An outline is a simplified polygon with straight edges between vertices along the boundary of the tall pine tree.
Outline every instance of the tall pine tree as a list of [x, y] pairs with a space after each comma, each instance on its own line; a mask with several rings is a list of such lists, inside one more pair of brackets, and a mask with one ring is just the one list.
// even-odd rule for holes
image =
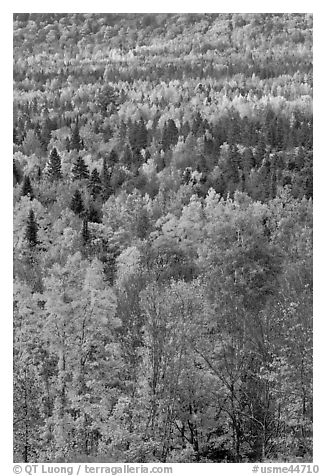
[[49, 179], [49, 180], [54, 181], [58, 180], [62, 178], [61, 165], [61, 159], [56, 148], [54, 147], [50, 155], [49, 161], [47, 165], [47, 175]]
[[34, 211], [31, 209], [28, 216], [26, 229], [25, 236], [26, 239], [28, 243], [31, 248], [35, 247], [38, 243], [38, 235], [37, 237], [38, 226], [35, 217]]
[[82, 232], [82, 240], [84, 245], [86, 245], [88, 243], [90, 236], [88, 226], [88, 221], [85, 217], [85, 219], [83, 219]]
[[162, 147], [164, 151], [168, 150], [170, 147], [176, 145], [178, 141], [178, 137], [179, 133], [177, 128], [173, 119], [169, 119], [165, 124], [163, 129], [162, 140]]
[[101, 223], [101, 217], [99, 212], [97, 208], [96, 209], [94, 205], [91, 201], [88, 206], [87, 214], [86, 215], [89, 222], [97, 223]]
[[47, 116], [45, 120], [43, 123], [41, 128], [39, 137], [43, 151], [46, 152], [50, 141], [51, 139], [51, 132], [53, 128], [51, 120]]
[[110, 153], [109, 155], [108, 164], [109, 167], [113, 167], [118, 163], [119, 159], [117, 152], [113, 149]]
[[121, 159], [121, 163], [128, 168], [131, 168], [133, 161], [132, 151], [131, 150], [128, 144], [127, 144], [124, 149]]
[[34, 198], [34, 194], [30, 179], [28, 175], [27, 175], [25, 176], [24, 176], [22, 188], [22, 193], [21, 191], [22, 196], [30, 196], [28, 197], [32, 200]]
[[98, 171], [95, 167], [92, 171], [88, 187], [93, 198], [95, 198], [101, 193], [102, 189], [102, 185], [100, 176]]
[[18, 168], [16, 160], [14, 158], [13, 163], [13, 173], [14, 185], [16, 185], [16, 183], [20, 183], [21, 181], [21, 174], [19, 168]]
[[70, 141], [70, 149], [79, 151], [82, 150], [82, 141], [80, 137], [79, 130], [78, 121], [72, 129], [72, 133]]
[[71, 210], [76, 214], [80, 216], [82, 215], [85, 209], [82, 197], [80, 191], [77, 189], [74, 194], [71, 201], [70, 206]]
[[113, 193], [113, 190], [111, 184], [111, 173], [108, 168], [106, 160], [104, 158], [103, 162], [102, 175], [101, 179], [102, 181], [102, 197], [105, 202]]
[[84, 159], [80, 157], [78, 157], [76, 162], [73, 167], [72, 170], [73, 179], [76, 180], [88, 179], [89, 177], [89, 171], [87, 166], [85, 163]]

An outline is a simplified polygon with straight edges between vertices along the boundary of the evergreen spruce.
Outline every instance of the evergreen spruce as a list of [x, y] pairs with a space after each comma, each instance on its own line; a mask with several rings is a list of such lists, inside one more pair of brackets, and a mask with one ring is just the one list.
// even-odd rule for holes
[[88, 207], [87, 214], [87, 220], [90, 222], [97, 223], [101, 223], [101, 219], [99, 211], [97, 210], [93, 204], [94, 203], [90, 203]]
[[52, 181], [58, 180], [62, 178], [61, 167], [61, 159], [56, 148], [54, 148], [51, 152], [48, 164], [48, 168], [47, 172], [48, 178]]
[[95, 167], [92, 171], [90, 178], [89, 185], [90, 194], [91, 194], [93, 198], [95, 198], [101, 193], [102, 189], [102, 185], [100, 176], [98, 171]]
[[65, 141], [66, 146], [65, 144], [65, 146], [67, 151], [70, 152], [71, 148], [71, 143], [69, 137], [67, 137]]
[[148, 131], [147, 130], [146, 125], [143, 118], [141, 118], [139, 122], [137, 124], [137, 129], [136, 127], [137, 133], [137, 147], [140, 151], [140, 149], [145, 149], [147, 146]]
[[109, 108], [110, 113], [114, 113], [117, 109], [117, 97], [114, 89], [111, 85], [105, 84], [98, 92], [96, 98], [96, 103], [99, 108], [102, 115], [105, 116], [107, 113]]
[[29, 213], [27, 221], [27, 225], [25, 235], [25, 237], [28, 242], [29, 246], [33, 248], [34, 247], [38, 244], [38, 238], [37, 236], [38, 226], [35, 218], [34, 211], [31, 209]]
[[98, 122], [95, 122], [93, 128], [93, 130], [95, 134], [99, 134], [100, 132], [100, 128]]
[[30, 179], [28, 175], [26, 175], [23, 180], [21, 196], [30, 196], [28, 197], [32, 200], [34, 197], [33, 189], [31, 183]]
[[113, 167], [118, 163], [119, 159], [118, 155], [114, 149], [110, 152], [108, 162], [108, 164], [109, 167]]
[[263, 161], [266, 151], [266, 145], [264, 136], [261, 134], [254, 154], [255, 156], [255, 162], [256, 166], [260, 167]]
[[233, 109], [232, 116], [228, 121], [227, 134], [227, 143], [230, 145], [234, 145], [238, 143], [239, 141], [241, 131], [240, 126], [240, 119], [238, 113], [236, 113]]
[[82, 142], [80, 137], [79, 130], [78, 121], [72, 129], [72, 133], [70, 141], [70, 149], [79, 151], [82, 150]]
[[267, 198], [271, 199], [275, 198], [277, 194], [277, 177], [274, 167], [270, 174], [269, 193], [269, 197]]
[[241, 157], [240, 155], [237, 147], [233, 145], [233, 146], [230, 147], [230, 159], [233, 163], [235, 168], [237, 169], [240, 167], [241, 163]]
[[70, 206], [71, 210], [77, 215], [81, 216], [83, 213], [85, 209], [82, 197], [80, 191], [77, 189], [74, 194], [71, 201]]
[[13, 173], [14, 185], [16, 185], [16, 183], [20, 183], [21, 181], [21, 174], [17, 166], [16, 160], [14, 158], [13, 163]]
[[109, 170], [105, 158], [103, 161], [103, 165], [101, 177], [102, 185], [102, 197], [105, 202], [113, 193], [112, 187], [111, 184], [111, 173]]
[[232, 192], [233, 192], [237, 185], [239, 181], [239, 171], [238, 167], [240, 158], [236, 148], [233, 146], [229, 148], [227, 155], [228, 155], [224, 167], [223, 173], [226, 183]]
[[255, 167], [255, 159], [253, 154], [251, 148], [247, 147], [243, 152], [241, 158], [241, 168], [248, 174], [250, 173], [251, 169]]
[[34, 127], [34, 132], [38, 140], [41, 142], [41, 129], [39, 123], [37, 122]]
[[186, 185], [190, 182], [191, 178], [191, 168], [187, 167], [183, 172], [182, 176], [181, 181], [182, 184], [186, 184]]
[[142, 240], [143, 240], [147, 237], [149, 228], [150, 228], [150, 221], [147, 210], [144, 208], [142, 208], [139, 213], [137, 217], [136, 228], [136, 235]]
[[141, 166], [143, 162], [143, 157], [139, 149], [137, 149], [133, 152], [132, 163], [132, 172], [136, 174]]
[[147, 147], [148, 132], [144, 121], [142, 117], [139, 121], [132, 124], [129, 120], [128, 123], [128, 136], [132, 151], [144, 149]]
[[191, 131], [195, 137], [196, 135], [197, 137], [199, 130], [201, 130], [201, 126], [203, 121], [202, 117], [199, 111], [198, 111], [195, 116], [192, 124]]
[[119, 126], [119, 130], [118, 134], [119, 140], [123, 143], [125, 142], [127, 133], [127, 127], [125, 122], [123, 121], [122, 120]]
[[266, 140], [266, 144], [270, 145], [273, 148], [278, 146], [277, 127], [277, 122], [276, 118], [271, 118], [273, 119], [269, 119], [265, 126], [266, 130], [265, 134]]
[[131, 168], [133, 161], [132, 153], [130, 147], [127, 145], [126, 145], [123, 152], [121, 159], [121, 163], [127, 167], [127, 168]]
[[90, 235], [88, 227], [88, 221], [85, 217], [83, 220], [82, 229], [82, 234], [81, 232], [82, 237], [82, 242], [84, 246], [88, 243], [90, 239]]
[[177, 145], [179, 133], [177, 128], [173, 119], [169, 119], [164, 125], [162, 137], [162, 147], [164, 151], [168, 150], [171, 146]]
[[18, 136], [17, 129], [15, 126], [13, 129], [13, 144], [18, 144]]
[[87, 166], [85, 163], [84, 159], [80, 157], [78, 157], [76, 162], [73, 167], [72, 170], [73, 179], [76, 180], [88, 179], [89, 177], [89, 171]]
[[47, 150], [48, 146], [51, 139], [52, 124], [51, 120], [47, 117], [42, 125], [39, 138], [41, 143], [42, 149], [45, 153]]
[[303, 146], [299, 147], [297, 151], [295, 160], [296, 162], [296, 170], [299, 171], [304, 167], [305, 163], [305, 151], [303, 147], [301, 147]]
[[145, 154], [145, 162], [149, 162], [148, 161], [151, 157], [151, 155], [148, 149], [146, 149]]
[[186, 121], [186, 122], [182, 124], [180, 131], [180, 135], [183, 136], [184, 140], [187, 138], [190, 132], [191, 131], [190, 126], [188, 121]]

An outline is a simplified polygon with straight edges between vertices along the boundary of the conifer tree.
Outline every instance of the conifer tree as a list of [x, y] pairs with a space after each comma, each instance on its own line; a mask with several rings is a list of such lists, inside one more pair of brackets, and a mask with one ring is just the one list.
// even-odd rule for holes
[[38, 226], [35, 218], [34, 211], [31, 209], [28, 216], [26, 229], [25, 236], [26, 240], [27, 240], [30, 247], [35, 247], [38, 243], [37, 230], [38, 232]]
[[13, 144], [18, 144], [18, 136], [17, 129], [15, 126], [13, 129]]
[[266, 151], [266, 145], [264, 136], [261, 134], [260, 138], [254, 153], [255, 157], [255, 163], [258, 167], [261, 165], [265, 155]]
[[252, 148], [246, 147], [242, 154], [241, 159], [241, 167], [244, 172], [248, 174], [250, 173], [251, 169], [255, 167], [255, 159], [251, 149]]
[[14, 185], [21, 182], [21, 174], [17, 166], [16, 160], [14, 158], [13, 163], [13, 171]]
[[109, 167], [113, 167], [117, 164], [119, 159], [118, 156], [118, 155], [114, 149], [110, 152], [108, 162], [108, 164]]
[[147, 147], [147, 139], [148, 133], [145, 122], [143, 118], [141, 118], [137, 125], [137, 148], [141, 149]]
[[191, 178], [191, 168], [189, 167], [187, 167], [183, 172], [181, 180], [182, 184], [188, 184], [190, 182]]
[[142, 148], [146, 148], [147, 144], [148, 134], [145, 123], [143, 118], [141, 118], [139, 122], [135, 122], [134, 124], [128, 122], [128, 135], [130, 144], [133, 151], [137, 150], [141, 150]]
[[43, 151], [46, 152], [51, 138], [52, 125], [51, 120], [47, 117], [42, 125], [41, 131], [40, 134], [40, 140]]
[[77, 189], [74, 194], [71, 201], [70, 207], [72, 211], [76, 214], [80, 216], [84, 211], [85, 209], [82, 197], [80, 191]]
[[232, 116], [227, 122], [228, 122], [227, 127], [227, 141], [229, 145], [234, 145], [238, 143], [239, 142], [240, 134], [240, 126], [239, 121], [240, 119], [238, 113], [236, 113], [233, 109]]
[[102, 183], [102, 196], [104, 201], [105, 201], [111, 196], [113, 192], [111, 184], [111, 173], [109, 170], [105, 158], [103, 161], [102, 175], [101, 179]]
[[32, 187], [29, 176], [27, 175], [25, 176], [24, 176], [22, 188], [22, 196], [29, 196], [31, 200], [34, 198], [33, 188]]
[[234, 145], [230, 147], [230, 159], [234, 165], [234, 166], [237, 170], [240, 166], [241, 164], [241, 157], [238, 150], [236, 146], [235, 147]]
[[180, 135], [183, 136], [184, 140], [187, 138], [190, 132], [191, 131], [190, 126], [188, 121], [187, 121], [183, 123], [180, 130]]
[[90, 236], [90, 235], [88, 227], [88, 221], [85, 217], [83, 220], [82, 229], [82, 241], [84, 246], [89, 242]]
[[71, 143], [69, 137], [67, 137], [65, 141], [65, 146], [67, 151], [70, 152], [71, 147]]
[[100, 176], [98, 171], [95, 167], [92, 171], [90, 178], [89, 185], [90, 194], [94, 197], [92, 198], [96, 198], [96, 196], [100, 194], [102, 190], [102, 185]]
[[178, 137], [179, 133], [177, 128], [173, 119], [169, 119], [165, 124], [163, 129], [162, 142], [162, 147], [164, 151], [168, 150], [171, 146], [176, 145], [178, 141]]
[[118, 135], [119, 139], [123, 144], [125, 142], [127, 133], [127, 127], [125, 122], [123, 121], [122, 120], [119, 126], [119, 131]]
[[58, 180], [62, 178], [61, 165], [61, 159], [55, 146], [51, 152], [48, 164], [47, 172], [48, 178], [52, 181]]
[[132, 165], [133, 159], [131, 150], [129, 146], [130, 145], [126, 145], [123, 152], [121, 159], [121, 163], [127, 167], [128, 168], [130, 168]]
[[146, 149], [145, 154], [144, 161], [147, 162], [148, 162], [151, 157], [151, 154], [148, 149]]
[[150, 221], [147, 210], [143, 207], [139, 212], [137, 217], [136, 228], [136, 235], [142, 240], [146, 238], [150, 227]]
[[117, 97], [114, 89], [111, 85], [107, 84], [105, 84], [98, 92], [96, 98], [96, 103], [99, 108], [102, 115], [104, 115], [108, 112], [108, 108], [109, 108], [111, 113], [114, 113], [117, 109]]
[[198, 111], [195, 116], [193, 122], [191, 129], [191, 133], [192, 132], [194, 136], [197, 136], [199, 131], [201, 128], [203, 120], [201, 115], [199, 111]]
[[137, 173], [139, 169], [143, 162], [143, 157], [139, 149], [135, 149], [133, 153], [132, 162], [132, 168], [134, 173]]
[[87, 212], [87, 218], [89, 222], [97, 223], [101, 223], [101, 219], [99, 211], [97, 210], [93, 204], [94, 203], [89, 203], [88, 209]]
[[89, 177], [89, 171], [87, 166], [85, 163], [84, 159], [80, 157], [78, 157], [76, 162], [73, 167], [72, 170], [73, 179], [76, 180], [88, 179]]
[[269, 193], [269, 197], [267, 198], [271, 199], [275, 198], [277, 193], [277, 177], [274, 167], [270, 175]]
[[41, 130], [39, 122], [38, 121], [35, 125], [34, 130], [34, 132], [37, 138], [41, 141]]
[[72, 133], [70, 141], [70, 149], [79, 151], [82, 150], [82, 142], [80, 137], [79, 130], [78, 121], [72, 129]]

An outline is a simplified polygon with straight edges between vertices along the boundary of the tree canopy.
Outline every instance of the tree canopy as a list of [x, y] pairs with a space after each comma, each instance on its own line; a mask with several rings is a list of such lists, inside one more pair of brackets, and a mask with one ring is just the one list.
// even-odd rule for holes
[[14, 18], [13, 172], [14, 176], [14, 462], [131, 462], [135, 463], [312, 462], [312, 292], [313, 125], [312, 102], [312, 14], [222, 13], [183, 14], [15, 13]]

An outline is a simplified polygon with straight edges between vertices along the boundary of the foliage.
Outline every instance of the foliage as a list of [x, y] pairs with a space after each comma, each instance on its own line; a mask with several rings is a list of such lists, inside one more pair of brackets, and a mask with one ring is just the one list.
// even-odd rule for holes
[[13, 109], [14, 183], [14, 460], [18, 462], [215, 462], [312, 461], [312, 198], [313, 194], [312, 39], [312, 18], [311, 14], [167, 14], [15, 13], [14, 18], [14, 105]]

